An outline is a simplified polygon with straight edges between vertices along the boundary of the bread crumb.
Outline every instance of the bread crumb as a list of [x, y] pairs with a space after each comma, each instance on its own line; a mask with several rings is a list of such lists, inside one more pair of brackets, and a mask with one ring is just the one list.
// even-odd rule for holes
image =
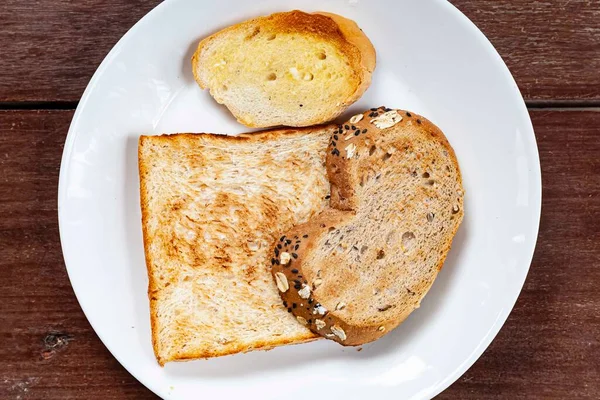
[[370, 122], [380, 129], [384, 129], [389, 128], [393, 126], [402, 120], [402, 116], [396, 111], [392, 110], [384, 113], [373, 119]]
[[291, 258], [291, 255], [287, 252], [282, 252], [280, 256], [280, 264], [282, 265], [286, 265], [290, 262]]
[[357, 114], [350, 118], [349, 122], [353, 124], [354, 124], [362, 120], [364, 116], [362, 113], [361, 114]]
[[343, 341], [346, 340], [347, 337], [345, 331], [340, 327], [336, 325], [333, 325], [331, 328], [331, 332], [341, 340]]
[[310, 293], [311, 293], [310, 287], [305, 284], [304, 283], [302, 287], [298, 292], [299, 296], [304, 299], [308, 299], [310, 297]]
[[356, 146], [354, 143], [350, 143], [345, 149], [347, 153], [347, 157], [348, 159], [352, 158], [355, 154], [356, 150]]
[[286, 292], [289, 288], [289, 284], [287, 278], [284, 273], [278, 271], [275, 275], [276, 282], [278, 289], [282, 292]]

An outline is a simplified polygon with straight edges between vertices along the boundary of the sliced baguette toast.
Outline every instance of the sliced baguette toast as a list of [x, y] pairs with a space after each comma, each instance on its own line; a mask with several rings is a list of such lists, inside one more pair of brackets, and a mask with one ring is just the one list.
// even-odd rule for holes
[[[327, 157], [327, 167], [331, 188], [331, 207], [315, 218], [288, 231], [273, 251], [278, 261], [271, 269], [283, 300], [294, 307], [292, 311], [299, 321], [316, 333], [345, 345], [358, 345], [375, 340], [398, 326], [419, 304], [428, 291], [442, 266], [463, 216], [463, 191], [460, 171], [453, 149], [441, 131], [424, 118], [406, 111], [378, 108], [355, 116], [336, 131], [329, 145]], [[298, 242], [288, 243], [287, 238], [303, 238]]]
[[354, 22], [335, 14], [321, 13], [310, 14], [299, 11], [290, 11], [245, 21], [216, 33], [201, 41], [192, 59], [193, 71], [196, 80], [202, 89], [208, 89], [218, 103], [226, 105], [240, 123], [250, 127], [295, 126], [307, 126], [327, 122], [337, 117], [350, 105], [360, 98], [370, 84], [372, 73], [375, 67], [375, 51], [370, 41]]
[[305, 129], [280, 130], [237, 136], [202, 134], [185, 134], [139, 137], [139, 162], [143, 234], [148, 275], [153, 345], [158, 363], [211, 357], [307, 341], [319, 337], [297, 322], [282, 303], [270, 273], [271, 248], [277, 239], [275, 235], [317, 215], [329, 202], [329, 187], [325, 165], [327, 143], [335, 126], [322, 126]]

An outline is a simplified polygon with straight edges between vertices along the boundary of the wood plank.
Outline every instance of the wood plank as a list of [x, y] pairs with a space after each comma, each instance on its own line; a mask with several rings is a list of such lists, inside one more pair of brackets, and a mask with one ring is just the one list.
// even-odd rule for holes
[[[544, 184], [543, 215], [539, 241], [531, 270], [522, 294], [513, 312], [497, 338], [476, 364], [456, 383], [438, 398], [443, 399], [595, 399], [600, 391], [600, 293], [600, 171], [598, 129], [600, 125], [600, 111], [542, 111], [532, 111], [540, 150]], [[56, 185], [63, 142], [72, 116], [72, 111], [2, 111], [0, 117], [0, 265], [0, 398], [57, 400], [90, 398], [115, 399], [152, 399], [157, 398], [129, 375], [107, 351], [88, 324], [75, 299], [64, 268], [58, 234], [56, 202]]]
[[[75, 1], [59, 0], [39, 0], [35, 2], [24, 2], [20, 0], [4, 0], [0, 6], [0, 48], [2, 52], [0, 59], [0, 102], [43, 102], [56, 101], [73, 102], [78, 100], [96, 68], [111, 48], [130, 27], [157, 4], [160, 0], [89, 0]], [[526, 99], [533, 101], [559, 101], [600, 102], [600, 2], [587, 0], [541, 1], [519, 0], [452, 0], [452, 2], [477, 24], [497, 48], [512, 71]]]
[[50, 400], [85, 399], [133, 399], [154, 398], [151, 393], [126, 372], [110, 354], [94, 333], [82, 312], [70, 286], [63, 261], [58, 232], [57, 209], [57, 183], [62, 149], [73, 111], [13, 112], [0, 112], [0, 228], [0, 361], [0, 399], [46, 399]]
[[525, 99], [536, 102], [551, 100], [577, 100], [581, 102], [600, 100], [600, 33], [600, 1], [574, 0], [533, 1], [529, 0], [451, 0], [451, 2], [473, 21], [488, 37], [499, 52], [513, 74]]

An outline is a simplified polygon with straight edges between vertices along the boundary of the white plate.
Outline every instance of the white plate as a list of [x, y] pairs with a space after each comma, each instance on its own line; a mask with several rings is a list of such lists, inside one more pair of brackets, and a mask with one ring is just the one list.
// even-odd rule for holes
[[[375, 1], [356, 0], [256, 1], [231, 1], [169, 0], [157, 7], [130, 30], [104, 60], [86, 90], [72, 122], [65, 147], [60, 174], [59, 213], [61, 239], [68, 272], [78, 300], [94, 329], [111, 352], [138, 380], [162, 397], [182, 399], [243, 398], [275, 399], [285, 394], [289, 400], [314, 396], [330, 399], [388, 398], [417, 399], [431, 398], [454, 382], [481, 354], [502, 326], [515, 302], [526, 277], [536, 241], [540, 213], [541, 189], [539, 160], [531, 122], [518, 88], [498, 54], [478, 29], [449, 3], [439, 0]], [[379, 56], [372, 86], [350, 112], [381, 105], [413, 110], [426, 116], [442, 128], [456, 151], [466, 187], [465, 217], [447, 262], [421, 308], [391, 334], [358, 352], [327, 341], [161, 367], [154, 360], [151, 344], [146, 276], [140, 221], [136, 143], [141, 133], [186, 132], [241, 132], [245, 129], [194, 84], [189, 59], [200, 37], [247, 18], [296, 8], [308, 11], [325, 10], [356, 20], [373, 42]]]

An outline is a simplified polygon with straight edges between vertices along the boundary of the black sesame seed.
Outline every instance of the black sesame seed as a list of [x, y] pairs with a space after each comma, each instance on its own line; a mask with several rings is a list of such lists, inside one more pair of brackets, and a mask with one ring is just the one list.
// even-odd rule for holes
[[296, 235], [294, 235], [294, 239], [298, 239], [298, 236]]
[[295, 259], [299, 258], [297, 257], [299, 256], [295, 253], [292, 253], [292, 257]]
[[296, 279], [297, 280], [293, 280], [294, 283], [297, 284], [301, 284], [301, 282], [300, 281]]
[[378, 114], [375, 112], [373, 112], [368, 115], [371, 117], [376, 117]]
[[385, 108], [386, 113], [387, 112], [391, 111], [393, 110], [389, 108]]
[[292, 306], [292, 308], [295, 308], [293, 309], [297, 308], [297, 304], [295, 303], [293, 303]]
[[[307, 234], [303, 235], [303, 238], [308, 238], [308, 236], [310, 235]], [[326, 198], [330, 197], [331, 196], [327, 196]]]
[[294, 288], [298, 290], [302, 289], [301, 288], [301, 285], [300, 284], [296, 284], [295, 286], [294, 284]]
[[352, 130], [356, 130], [357, 129], [353, 124], [351, 127]]
[[292, 311], [292, 309], [291, 308], [287, 308], [288, 313], [291, 313]]
[[376, 108], [372, 108], [369, 110], [373, 111], [377, 111], [379, 109]]
[[358, 130], [354, 132], [354, 135], [357, 136], [360, 134], [360, 131]]
[[279, 260], [275, 260], [275, 264], [277, 265], [281, 265], [280, 264]]
[[291, 272], [293, 273], [297, 273], [300, 272], [296, 269], [292, 269]]
[[[330, 197], [332, 196], [328, 195], [324, 198], [326, 199], [330, 199]], [[307, 235], [304, 236], [305, 238], [309, 236]]]
[[332, 151], [333, 156], [334, 155], [339, 156], [340, 154], [339, 150], [336, 148]]
[[331, 142], [332, 146], [336, 147], [336, 143], [337, 145], [336, 141], [333, 141]]
[[310, 325], [312, 323], [312, 319], [309, 319], [308, 322]]
[[406, 114], [408, 117], [412, 117], [412, 114], [411, 113], [407, 111]]
[[417, 119], [417, 124], [421, 124], [421, 120], [419, 119]]
[[349, 125], [345, 125], [344, 128], [345, 126], [345, 130], [349, 130], [350, 129]]
[[285, 238], [285, 236], [282, 236], [280, 239], [280, 241], [283, 241]]
[[282, 249], [282, 245], [280, 244], [278, 244], [277, 247], [278, 249]]
[[312, 304], [314, 301], [315, 300], [311, 298], [308, 300], [308, 304]]
[[334, 134], [333, 137], [336, 141], [337, 140], [340, 138], [338, 136]]
[[303, 107], [303, 104], [298, 105], [301, 107]]
[[294, 248], [294, 250], [298, 250], [299, 249], [299, 245], [296, 245]]
[[275, 265], [276, 260], [273, 258], [271, 260], [271, 265]]
[[289, 239], [288, 240], [287, 238], [285, 242], [287, 246], [288, 245], [293, 241]]
[[285, 307], [289, 306], [288, 305], [286, 301], [283, 301], [284, 308]]
[[363, 129], [362, 132], [363, 134], [367, 133], [367, 129]]

